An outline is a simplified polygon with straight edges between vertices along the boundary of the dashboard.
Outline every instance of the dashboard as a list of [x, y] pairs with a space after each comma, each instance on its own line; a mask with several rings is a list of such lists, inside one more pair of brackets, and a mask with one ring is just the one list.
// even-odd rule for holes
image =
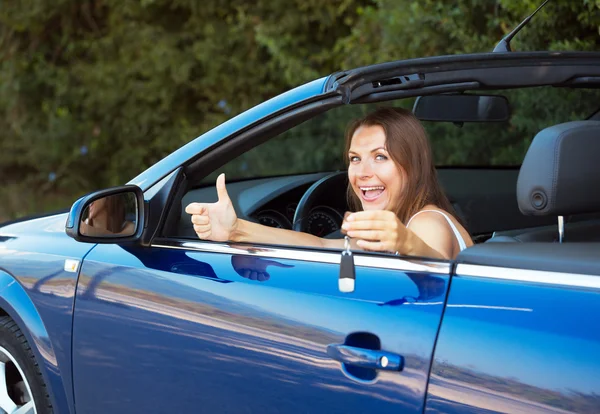
[[[279, 195], [261, 206], [249, 215], [250, 219], [264, 225], [277, 228], [292, 229], [295, 215], [299, 202], [312, 183], [308, 183], [299, 186], [284, 193]], [[325, 237], [340, 230], [345, 206], [340, 203], [337, 197], [328, 197], [328, 200], [320, 200], [328, 204], [319, 204], [312, 208], [306, 220], [307, 232], [319, 237]]]
[[[280, 197], [262, 208], [251, 216], [252, 219], [264, 225], [277, 228], [292, 229], [292, 224], [298, 203], [303, 193], [298, 197], [297, 193], [294, 191]], [[332, 233], [339, 231], [343, 218], [343, 213], [332, 207], [325, 205], [318, 205], [312, 209], [306, 221], [308, 233], [321, 237], [324, 237]]]
[[[290, 176], [265, 178], [227, 182], [227, 190], [236, 211], [238, 217], [263, 224], [270, 227], [289, 229], [293, 228], [294, 216], [299, 203], [306, 191], [316, 182], [331, 173], [315, 173]], [[315, 236], [324, 237], [340, 237], [340, 229], [344, 214], [347, 209], [345, 188], [336, 188], [321, 199], [310, 211], [306, 221], [307, 231]], [[214, 185], [210, 185], [190, 190], [182, 199], [182, 217], [177, 231], [178, 235], [194, 237], [193, 228], [188, 229], [189, 217], [184, 210], [186, 205], [192, 202], [202, 202], [209, 203], [218, 201]]]

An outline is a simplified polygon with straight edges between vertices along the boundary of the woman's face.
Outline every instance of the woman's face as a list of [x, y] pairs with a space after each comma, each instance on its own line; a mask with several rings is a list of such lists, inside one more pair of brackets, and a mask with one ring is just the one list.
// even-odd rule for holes
[[353, 134], [348, 155], [349, 159], [348, 175], [351, 186], [362, 203], [363, 210], [393, 210], [401, 196], [405, 180], [403, 170], [396, 165], [385, 148], [386, 138], [384, 130], [381, 126], [361, 126]]

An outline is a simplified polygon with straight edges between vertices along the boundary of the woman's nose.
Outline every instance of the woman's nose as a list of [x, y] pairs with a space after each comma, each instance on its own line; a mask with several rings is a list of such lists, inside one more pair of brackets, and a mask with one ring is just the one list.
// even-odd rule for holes
[[359, 168], [359, 176], [362, 177], [368, 177], [372, 176], [373, 172], [372, 168], [369, 162], [361, 162]]

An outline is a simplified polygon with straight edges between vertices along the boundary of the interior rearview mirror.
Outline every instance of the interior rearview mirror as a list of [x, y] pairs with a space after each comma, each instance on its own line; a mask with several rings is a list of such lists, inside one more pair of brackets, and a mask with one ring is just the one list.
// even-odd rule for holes
[[414, 105], [413, 110], [414, 115], [419, 119], [423, 121], [450, 122], [502, 122], [507, 121], [510, 117], [510, 107], [507, 97], [497, 95], [447, 94], [449, 95], [435, 95], [418, 97]]

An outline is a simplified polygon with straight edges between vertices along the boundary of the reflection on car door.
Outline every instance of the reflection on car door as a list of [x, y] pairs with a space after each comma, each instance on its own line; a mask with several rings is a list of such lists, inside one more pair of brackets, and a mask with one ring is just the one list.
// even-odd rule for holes
[[437, 343], [427, 396], [426, 414], [513, 413], [544, 414], [600, 413], [600, 357], [600, 331], [597, 327], [600, 314], [600, 243], [483, 243], [460, 253]]
[[76, 297], [73, 342], [73, 370], [77, 410], [88, 413], [175, 412], [220, 412], [227, 413], [260, 412], [311, 413], [422, 412], [431, 357], [448, 287], [450, 264], [371, 255], [355, 255], [356, 273], [356, 291], [349, 294], [339, 293], [338, 286], [340, 253], [230, 245], [202, 242], [163, 240], [149, 248], [99, 245], [90, 253], [83, 264]]

